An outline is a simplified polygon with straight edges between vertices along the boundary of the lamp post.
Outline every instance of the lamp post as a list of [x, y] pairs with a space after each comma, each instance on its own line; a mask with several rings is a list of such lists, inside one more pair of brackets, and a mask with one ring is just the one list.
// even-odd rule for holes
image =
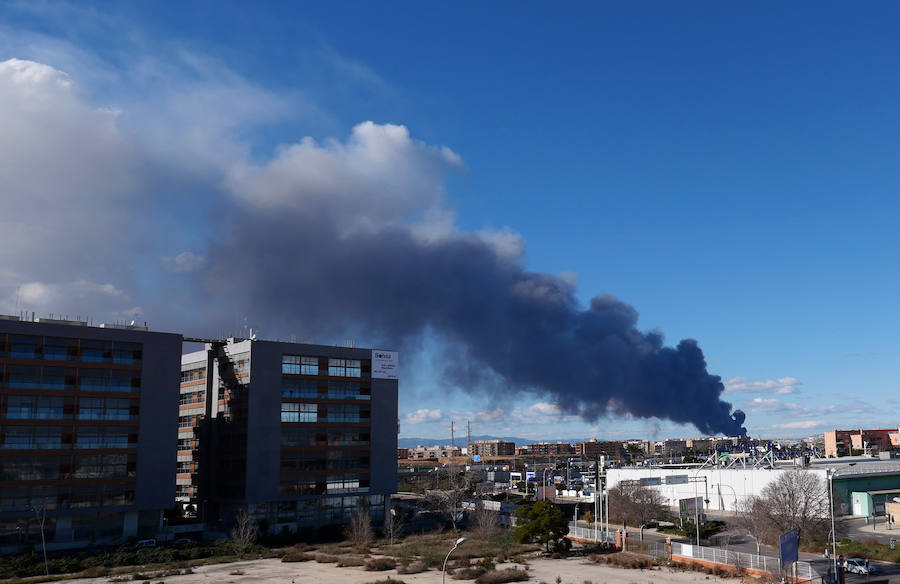
[[552, 469], [546, 468], [545, 468], [542, 474], [542, 490], [541, 499], [546, 499], [546, 473]]
[[454, 546], [450, 550], [445, 558], [442, 568], [442, 584], [445, 584], [446, 568], [447, 561], [448, 561], [450, 556], [459, 546], [467, 541], [467, 538], [461, 537], [456, 541]]
[[833, 562], [833, 573], [837, 578], [837, 565], [836, 542], [835, 519], [834, 514], [833, 480], [835, 469], [828, 469], [827, 474], [829, 485], [829, 498], [831, 521], [832, 554]]

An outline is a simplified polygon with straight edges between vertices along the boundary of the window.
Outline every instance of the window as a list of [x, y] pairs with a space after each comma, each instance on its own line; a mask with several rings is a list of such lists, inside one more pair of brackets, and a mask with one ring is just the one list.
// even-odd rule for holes
[[104, 398], [87, 398], [81, 397], [79, 401], [78, 419], [83, 420], [100, 420], [104, 419]]
[[284, 402], [281, 408], [281, 422], [317, 422], [317, 404], [308, 404]]
[[74, 361], [78, 360], [79, 353], [78, 340], [70, 338], [46, 338], [44, 342], [44, 359], [56, 361]]
[[341, 381], [328, 381], [328, 399], [348, 399], [371, 400], [371, 393], [370, 389], [361, 387], [359, 382]]
[[27, 359], [36, 360], [42, 358], [42, 337], [22, 335], [14, 335], [10, 337], [10, 346], [9, 357], [16, 359]]
[[81, 361], [92, 363], [110, 363], [112, 360], [112, 343], [109, 341], [97, 341], [83, 340], [81, 343]]
[[301, 404], [297, 403], [281, 403], [281, 422], [299, 422], [299, 409]]
[[315, 380], [292, 379], [283, 379], [282, 388], [282, 398], [315, 398], [319, 397], [317, 383]]
[[58, 449], [62, 448], [61, 432], [59, 428], [34, 428], [34, 447], [37, 449]]
[[76, 449], [96, 449], [104, 447], [103, 440], [103, 428], [79, 427], [77, 432], [76, 445]]
[[36, 419], [45, 420], [60, 420], [64, 418], [64, 399], [61, 397], [38, 397], [36, 405]]
[[345, 476], [328, 476], [326, 484], [326, 489], [328, 493], [366, 492], [368, 491], [368, 487], [362, 488], [359, 477], [351, 475]]
[[283, 361], [282, 370], [284, 374], [318, 375], [318, 357], [310, 357], [287, 355], [283, 355]]
[[76, 382], [75, 369], [66, 367], [43, 367], [42, 372], [41, 385], [42, 389], [55, 390], [74, 390], [76, 386]]
[[8, 387], [12, 389], [41, 389], [40, 374], [40, 368], [33, 366], [8, 366]]
[[339, 422], [356, 423], [368, 421], [370, 415], [368, 407], [362, 409], [360, 406], [342, 405], [333, 405], [328, 407], [325, 421], [330, 422]]
[[142, 360], [142, 345], [137, 343], [116, 342], [113, 347], [112, 354], [112, 362], [118, 364], [140, 364]]
[[80, 391], [108, 391], [110, 384], [109, 371], [104, 370], [86, 369], [80, 369]]
[[297, 356], [288, 355], [284, 355], [282, 365], [282, 374], [300, 374], [301, 368], [301, 357]]
[[181, 383], [185, 383], [202, 380], [206, 378], [206, 368], [204, 367], [192, 369], [181, 371]]
[[345, 359], [329, 359], [329, 376], [352, 377], [361, 377], [361, 360]]
[[131, 401], [126, 399], [107, 399], [105, 405], [104, 419], [109, 420], [128, 420], [130, 417]]
[[[108, 386], [108, 390], [114, 392], [135, 392], [140, 390], [141, 382], [140, 372], [130, 371], [112, 370], [110, 373], [110, 378]], [[103, 389], [93, 389], [93, 391], [99, 391]]]
[[35, 398], [31, 396], [17, 396], [13, 395], [8, 397], [6, 419], [29, 419], [33, 417]]

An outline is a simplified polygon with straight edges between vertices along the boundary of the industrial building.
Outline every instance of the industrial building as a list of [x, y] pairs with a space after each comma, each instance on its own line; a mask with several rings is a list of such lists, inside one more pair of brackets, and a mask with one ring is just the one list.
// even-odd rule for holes
[[181, 401], [178, 427], [177, 498], [185, 508], [193, 508], [207, 525], [227, 526], [236, 511], [246, 508], [268, 531], [277, 532], [344, 523], [360, 501], [367, 502], [374, 521], [382, 521], [397, 483], [397, 353], [356, 348], [229, 338], [223, 341], [205, 340], [204, 349], [181, 356]]
[[49, 550], [116, 541], [131, 537], [155, 537], [162, 527], [163, 510], [171, 508], [175, 493], [175, 452], [172, 441], [177, 429], [178, 372], [182, 343], [181, 335], [148, 331], [145, 326], [123, 325], [88, 326], [86, 321], [30, 319], [0, 316], [0, 550], [11, 550], [27, 544], [41, 541], [40, 520]]
[[680, 501], [702, 497], [704, 510], [734, 513], [743, 500], [760, 496], [767, 485], [776, 480], [781, 473], [799, 468], [817, 475], [826, 484], [832, 479], [836, 504], [835, 515], [871, 516], [884, 514], [885, 503], [895, 496], [900, 496], [900, 460], [869, 458], [842, 459], [841, 462], [825, 459], [791, 462], [787, 461], [761, 465], [759, 459], [744, 465], [739, 457], [725, 455], [717, 465], [668, 465], [653, 467], [636, 467], [614, 468], [607, 470], [607, 485], [610, 489], [623, 482], [649, 487], [659, 492], [668, 506], [678, 507]]

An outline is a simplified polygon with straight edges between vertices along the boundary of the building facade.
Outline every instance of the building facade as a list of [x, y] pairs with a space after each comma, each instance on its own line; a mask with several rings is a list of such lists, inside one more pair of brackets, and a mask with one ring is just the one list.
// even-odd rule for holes
[[573, 445], [568, 443], [533, 443], [525, 446], [525, 456], [570, 456], [575, 454], [575, 449]]
[[876, 454], [880, 452], [887, 452], [894, 448], [900, 447], [900, 431], [895, 428], [885, 429], [833, 430], [824, 432], [824, 442], [825, 456], [830, 458], [853, 455], [855, 452], [859, 454]]
[[175, 492], [175, 450], [171, 447], [177, 424], [178, 392], [178, 361], [182, 345], [181, 335], [147, 331], [145, 327], [113, 325], [89, 326], [84, 321], [25, 320], [4, 316], [0, 320], [0, 549], [40, 541], [39, 519], [43, 518], [48, 549], [74, 547], [93, 542], [113, 542], [132, 537], [154, 537], [161, 531], [163, 510], [171, 508]]
[[461, 457], [462, 453], [461, 447], [451, 446], [448, 445], [444, 446], [419, 446], [407, 450], [407, 458], [410, 460], [431, 460], [436, 461], [446, 459]]
[[360, 501], [368, 505], [374, 521], [383, 521], [390, 494], [396, 492], [397, 462], [397, 353], [353, 348], [254, 340], [230, 340], [208, 342], [204, 350], [182, 356], [181, 401], [178, 434], [178, 502], [193, 506], [208, 524], [227, 523], [237, 510], [247, 508], [268, 531], [276, 532], [345, 523]]
[[514, 442], [498, 440], [482, 440], [480, 441], [475, 441], [469, 444], [467, 452], [469, 456], [490, 457], [514, 456], [516, 452], [516, 446]]

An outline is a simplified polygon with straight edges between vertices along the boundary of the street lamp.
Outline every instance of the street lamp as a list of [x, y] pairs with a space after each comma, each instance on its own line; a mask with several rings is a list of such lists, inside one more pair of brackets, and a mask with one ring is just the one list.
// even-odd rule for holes
[[450, 556], [459, 546], [467, 541], [468, 538], [462, 537], [456, 541], [454, 546], [450, 550], [445, 558], [442, 568], [442, 584], [445, 584], [445, 575], [446, 565], [448, 560]]
[[834, 515], [833, 477], [835, 473], [835, 469], [828, 469], [827, 474], [829, 485], [829, 497], [831, 521], [832, 552], [833, 562], [833, 573], [837, 578], [837, 565], [836, 542], [835, 520]]

